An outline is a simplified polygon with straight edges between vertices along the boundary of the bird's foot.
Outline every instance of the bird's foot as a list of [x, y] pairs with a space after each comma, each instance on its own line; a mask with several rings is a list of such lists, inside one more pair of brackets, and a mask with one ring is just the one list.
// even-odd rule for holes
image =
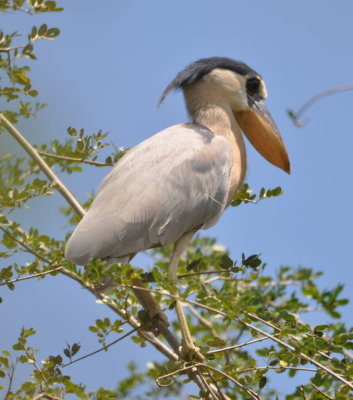
[[165, 326], [169, 326], [169, 322], [167, 317], [157, 303], [156, 307], [149, 308], [148, 310], [143, 309], [138, 312], [139, 321], [140, 320], [144, 330], [151, 331], [155, 336], [159, 335], [160, 331], [160, 320]]
[[156, 318], [158, 318], [167, 326], [169, 326], [169, 322], [167, 317], [158, 304], [159, 303], [155, 303], [154, 305], [149, 308], [148, 313], [150, 319], [152, 320], [156, 320]]
[[140, 303], [143, 307], [145, 311], [143, 315], [144, 315], [144, 322], [148, 323], [147, 319], [154, 322], [158, 318], [163, 321], [166, 326], [169, 326], [169, 322], [167, 317], [161, 309], [159, 304], [148, 290], [143, 282], [139, 279], [132, 279], [133, 286], [134, 284], [133, 290], [136, 296]]
[[189, 343], [185, 343], [183, 340], [180, 349], [180, 358], [181, 360], [202, 362], [204, 361], [204, 357], [200, 352], [200, 348], [196, 346], [195, 346], [193, 342]]
[[93, 284], [93, 287], [97, 294], [105, 294], [113, 290], [114, 288], [115, 290], [117, 286], [116, 284], [112, 278], [108, 276], [106, 276], [100, 281]]

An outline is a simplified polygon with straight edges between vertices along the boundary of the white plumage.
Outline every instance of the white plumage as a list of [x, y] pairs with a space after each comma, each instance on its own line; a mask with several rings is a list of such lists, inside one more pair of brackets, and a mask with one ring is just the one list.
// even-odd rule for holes
[[231, 168], [231, 152], [227, 141], [222, 136], [216, 136], [209, 130], [197, 124], [184, 124], [171, 127], [153, 136], [127, 152], [105, 178], [89, 210], [77, 227], [66, 247], [66, 257], [83, 266], [91, 259], [100, 258], [111, 258], [118, 259], [152, 247], [174, 243], [186, 232], [203, 228], [207, 228], [216, 222], [225, 209], [229, 191], [229, 176]]

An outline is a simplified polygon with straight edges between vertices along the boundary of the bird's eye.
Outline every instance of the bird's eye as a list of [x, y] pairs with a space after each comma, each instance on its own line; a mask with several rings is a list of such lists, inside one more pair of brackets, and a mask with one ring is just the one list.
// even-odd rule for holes
[[257, 94], [260, 88], [260, 80], [257, 78], [249, 78], [246, 83], [246, 87], [247, 93], [251, 96]]

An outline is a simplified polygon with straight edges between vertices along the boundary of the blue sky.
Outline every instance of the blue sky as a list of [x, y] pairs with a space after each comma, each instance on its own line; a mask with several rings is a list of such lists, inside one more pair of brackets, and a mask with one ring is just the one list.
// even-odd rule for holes
[[[35, 119], [21, 123], [19, 127], [32, 142], [38, 143], [55, 138], [65, 138], [67, 126], [82, 127], [91, 133], [100, 129], [111, 132], [111, 139], [116, 146], [130, 147], [162, 129], [187, 120], [181, 93], [172, 94], [159, 109], [155, 106], [164, 88], [181, 68], [201, 57], [225, 56], [244, 61], [264, 76], [269, 94], [267, 104], [282, 134], [291, 158], [292, 172], [289, 176], [269, 164], [248, 145], [248, 182], [252, 188], [283, 186], [285, 194], [275, 199], [228, 210], [216, 226], [206, 232], [228, 247], [235, 260], [242, 254], [261, 253], [269, 268], [275, 270], [280, 265], [306, 266], [326, 272], [320, 280], [321, 287], [331, 287], [339, 283], [345, 283], [344, 296], [352, 298], [352, 263], [350, 255], [353, 236], [352, 198], [353, 92], [347, 92], [326, 98], [309, 110], [306, 116], [309, 120], [304, 128], [297, 129], [286, 115], [286, 108], [296, 109], [311, 96], [323, 89], [352, 82], [353, 3], [349, 0], [336, 2], [321, 0], [304, 1], [256, 0], [250, 2], [226, 0], [133, 1], [64, 1], [58, 2], [66, 8], [63, 13], [33, 17], [25, 15], [1, 15], [1, 26], [6, 31], [17, 30], [25, 32], [32, 26], [45, 22], [50, 26], [59, 26], [62, 32], [56, 41], [39, 43], [38, 47], [39, 61], [32, 64], [32, 79], [40, 94], [39, 100], [50, 104]], [[32, 281], [19, 285], [15, 291], [6, 295], [0, 311], [9, 319], [9, 331], [0, 347], [8, 347], [23, 325], [36, 327], [39, 336], [33, 340], [43, 351], [43, 357], [60, 352], [66, 341], [80, 341], [87, 351], [96, 348], [95, 336], [85, 328], [107, 312], [91, 296], [63, 277], [38, 282]], [[103, 386], [113, 387], [118, 378], [125, 375], [125, 365], [132, 355], [143, 364], [155, 356], [153, 349], [140, 350], [126, 341], [110, 351], [73, 366], [67, 373], [82, 381], [88, 382], [91, 389]], [[51, 209], [64, 205], [62, 198], [56, 197], [48, 203], [47, 199], [34, 202], [29, 209], [18, 214], [27, 226], [40, 221], [43, 231], [63, 237], [67, 230], [63, 219]], [[87, 193], [96, 189], [107, 170], [87, 168], [84, 175], [65, 177], [65, 182], [81, 201]], [[16, 145], [1, 136], [1, 147], [7, 151], [17, 151]], [[345, 320], [352, 326], [353, 307], [349, 306], [343, 312]], [[314, 323], [321, 320], [317, 314]]]

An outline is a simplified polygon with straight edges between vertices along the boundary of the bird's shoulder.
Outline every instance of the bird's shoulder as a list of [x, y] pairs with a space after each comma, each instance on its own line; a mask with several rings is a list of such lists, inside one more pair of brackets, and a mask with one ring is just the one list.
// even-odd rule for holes
[[226, 139], [221, 136], [217, 136], [211, 131], [202, 125], [195, 123], [186, 123], [173, 126], [163, 130], [142, 142], [128, 151], [117, 163], [103, 181], [99, 191], [103, 191], [106, 186], [134, 178], [141, 174], [145, 174], [149, 175], [149, 179], [154, 178], [153, 172], [158, 172], [157, 177], [169, 174], [172, 169], [179, 168], [184, 162], [190, 162], [195, 169], [206, 170], [219, 167], [222, 165], [227, 165], [230, 160], [230, 148]]

